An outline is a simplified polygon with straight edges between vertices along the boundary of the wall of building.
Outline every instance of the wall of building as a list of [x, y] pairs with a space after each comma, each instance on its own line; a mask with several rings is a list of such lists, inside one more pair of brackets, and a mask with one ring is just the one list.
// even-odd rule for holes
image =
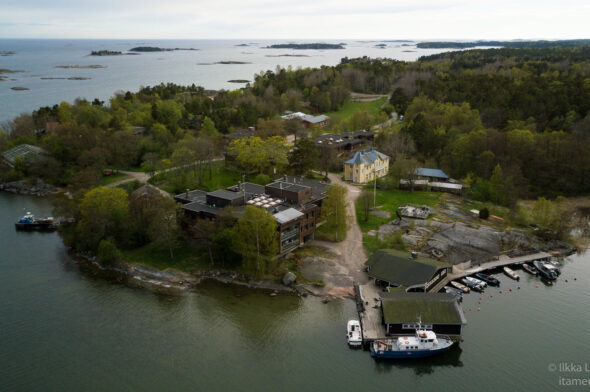
[[[362, 184], [367, 183], [375, 179], [375, 175], [380, 178], [388, 174], [389, 167], [389, 159], [385, 160], [379, 158], [373, 163], [369, 165], [359, 164], [345, 164], [345, 180], [350, 181], [356, 184]], [[376, 162], [378, 168], [381, 168], [375, 172], [375, 164]]]

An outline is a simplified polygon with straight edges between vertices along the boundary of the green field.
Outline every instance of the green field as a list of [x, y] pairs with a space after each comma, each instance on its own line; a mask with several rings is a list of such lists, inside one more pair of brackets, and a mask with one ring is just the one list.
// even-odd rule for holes
[[161, 270], [171, 268], [190, 273], [197, 271], [204, 267], [211, 266], [206, 261], [202, 261], [197, 250], [187, 245], [182, 246], [174, 251], [174, 258], [170, 258], [170, 254], [168, 248], [149, 244], [140, 248], [129, 250], [122, 250], [123, 258], [131, 264], [136, 263], [146, 265]]
[[347, 101], [339, 111], [331, 112], [324, 114], [337, 121], [350, 119], [356, 110], [367, 110], [371, 116], [375, 116], [379, 114], [381, 106], [385, 103], [386, 99], [385, 97], [369, 102], [357, 102]]
[[381, 211], [386, 211], [391, 214], [391, 218], [386, 218], [370, 215], [368, 221], [364, 221], [364, 214], [358, 200], [356, 204], [356, 209], [357, 219], [362, 231], [365, 232], [378, 229], [380, 225], [387, 223], [396, 218], [396, 211], [399, 206], [410, 204], [419, 206], [423, 205], [430, 206], [434, 206], [440, 202], [443, 194], [435, 192], [420, 192], [416, 191], [412, 192], [395, 189], [385, 190], [377, 190], [376, 202]]
[[[226, 168], [224, 162], [215, 162], [213, 165], [211, 179], [209, 175], [208, 167], [204, 166], [203, 171], [202, 183], [200, 185], [198, 179], [198, 174], [191, 169], [177, 169], [158, 174], [149, 182], [158, 187], [170, 193], [175, 194], [183, 192], [186, 189], [199, 189], [207, 191], [213, 191], [219, 189], [223, 189], [242, 181], [242, 174], [236, 170], [231, 168]], [[252, 179], [245, 179], [251, 181]]]

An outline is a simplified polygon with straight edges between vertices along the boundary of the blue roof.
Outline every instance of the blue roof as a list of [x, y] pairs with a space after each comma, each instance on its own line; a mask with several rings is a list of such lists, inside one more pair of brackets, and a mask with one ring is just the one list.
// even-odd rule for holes
[[439, 169], [423, 168], [418, 168], [415, 170], [415, 174], [420, 176], [429, 177], [448, 179], [449, 177], [445, 172]]
[[371, 149], [368, 151], [360, 151], [356, 152], [352, 158], [344, 162], [346, 164], [357, 164], [364, 163], [366, 166], [376, 161], [380, 156], [383, 161], [389, 158], [388, 156], [375, 150]]

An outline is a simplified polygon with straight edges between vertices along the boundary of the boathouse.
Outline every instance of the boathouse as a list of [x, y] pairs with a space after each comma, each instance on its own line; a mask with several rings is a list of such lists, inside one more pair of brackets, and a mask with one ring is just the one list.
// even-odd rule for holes
[[451, 267], [449, 264], [437, 260], [420, 257], [414, 252], [412, 254], [395, 250], [387, 249], [382, 249], [374, 253], [366, 263], [368, 276], [374, 279], [375, 284], [379, 286], [384, 286], [401, 287], [407, 291], [427, 291], [445, 278]]
[[382, 305], [383, 321], [388, 336], [395, 335], [413, 335], [419, 318], [426, 329], [431, 330], [438, 334], [457, 338], [462, 335], [463, 328], [467, 323], [466, 319], [457, 302], [454, 295], [445, 293], [416, 293], [395, 292], [382, 294]]

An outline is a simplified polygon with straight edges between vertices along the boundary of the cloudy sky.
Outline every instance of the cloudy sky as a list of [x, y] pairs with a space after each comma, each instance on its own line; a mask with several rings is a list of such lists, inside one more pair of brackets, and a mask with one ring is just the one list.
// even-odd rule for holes
[[590, 38], [590, 0], [499, 0], [493, 1], [465, 0], [274, 0], [91, 0], [0, 0], [0, 38], [246, 38], [403, 39], [448, 39], [585, 38]]

